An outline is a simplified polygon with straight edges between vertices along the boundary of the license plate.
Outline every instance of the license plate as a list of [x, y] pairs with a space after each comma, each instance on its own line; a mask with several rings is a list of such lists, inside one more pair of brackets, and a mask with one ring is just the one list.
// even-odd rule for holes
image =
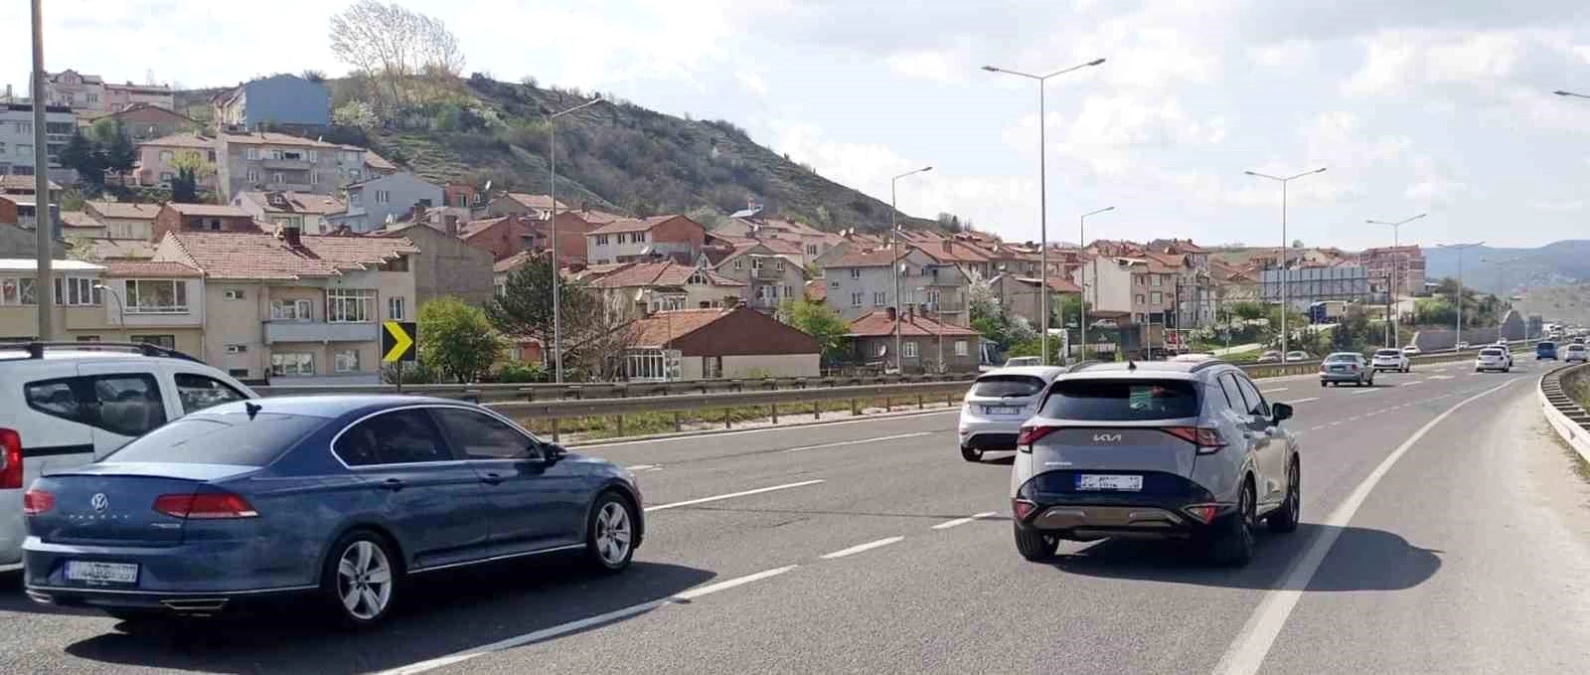
[[1129, 491], [1141, 491], [1143, 480], [1142, 475], [1109, 475], [1079, 474], [1076, 478], [1076, 486], [1078, 490]]
[[1012, 415], [1020, 413], [1021, 408], [1008, 406], [984, 406], [985, 414], [996, 415]]
[[1343, 367], [1332, 367], [1330, 372], [1344, 372], [1347, 370]]
[[86, 561], [67, 561], [65, 571], [65, 579], [91, 584], [136, 584], [140, 567], [136, 564]]

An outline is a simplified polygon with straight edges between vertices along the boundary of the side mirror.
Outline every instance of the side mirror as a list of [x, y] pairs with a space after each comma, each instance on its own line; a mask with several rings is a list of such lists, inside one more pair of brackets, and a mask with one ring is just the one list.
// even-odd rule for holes
[[554, 443], [544, 443], [542, 447], [542, 451], [545, 456], [545, 461], [549, 464], [556, 463], [569, 453], [562, 445]]
[[1294, 409], [1290, 404], [1282, 403], [1275, 403], [1271, 405], [1273, 422], [1276, 423], [1292, 418], [1294, 413]]

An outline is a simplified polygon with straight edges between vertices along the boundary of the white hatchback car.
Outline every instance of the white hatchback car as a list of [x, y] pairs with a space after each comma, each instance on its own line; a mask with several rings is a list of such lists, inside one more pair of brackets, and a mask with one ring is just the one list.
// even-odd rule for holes
[[1047, 387], [1057, 376], [1067, 371], [1067, 367], [1022, 366], [997, 369], [983, 374], [975, 380], [965, 397], [958, 425], [958, 437], [962, 458], [970, 462], [979, 461], [985, 451], [1017, 450], [1016, 441], [1022, 424], [1035, 413]]
[[1393, 348], [1382, 348], [1375, 351], [1370, 365], [1375, 372], [1388, 371], [1406, 373], [1411, 371], [1411, 363], [1407, 355], [1400, 350]]
[[1512, 359], [1506, 350], [1492, 346], [1481, 349], [1475, 359], [1475, 372], [1483, 372], [1489, 370], [1496, 370], [1509, 373], [1512, 366]]
[[31, 343], [0, 344], [0, 570], [20, 568], [25, 529], [22, 494], [45, 471], [69, 468], [97, 460], [156, 427], [197, 410], [229, 401], [259, 396], [229, 375], [179, 352], [150, 345], [107, 343]]

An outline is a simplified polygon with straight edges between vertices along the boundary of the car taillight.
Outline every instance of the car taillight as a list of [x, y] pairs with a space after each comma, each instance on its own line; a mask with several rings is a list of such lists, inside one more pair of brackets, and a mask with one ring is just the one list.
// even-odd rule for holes
[[24, 463], [19, 433], [12, 429], [0, 428], [0, 489], [19, 489], [23, 487], [24, 472]]
[[1163, 429], [1165, 432], [1194, 444], [1197, 448], [1197, 454], [1211, 454], [1216, 452], [1227, 444], [1217, 429], [1200, 427], [1168, 427]]
[[23, 511], [26, 516], [33, 516], [43, 514], [53, 509], [55, 502], [53, 495], [46, 491], [34, 488], [25, 492], [23, 496]]
[[1044, 426], [1022, 427], [1017, 438], [1018, 451], [1025, 452], [1031, 452], [1031, 445], [1051, 433], [1058, 430], [1060, 427]]
[[1037, 509], [1037, 505], [1034, 502], [1019, 498], [1013, 500], [1012, 507], [1014, 517], [1019, 521], [1023, 521]]
[[1183, 511], [1204, 524], [1208, 524], [1214, 519], [1218, 506], [1214, 504], [1198, 504], [1185, 507]]
[[229, 493], [196, 493], [194, 494], [169, 494], [158, 496], [154, 503], [154, 511], [177, 518], [190, 519], [229, 519], [258, 517], [258, 513], [242, 496]]

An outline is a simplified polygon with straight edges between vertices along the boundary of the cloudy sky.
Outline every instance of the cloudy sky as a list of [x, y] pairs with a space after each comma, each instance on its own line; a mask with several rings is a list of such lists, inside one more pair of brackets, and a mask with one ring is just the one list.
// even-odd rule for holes
[[[1484, 241], [1495, 246], [1532, 246], [1590, 234], [1590, 100], [1552, 96], [1557, 88], [1590, 92], [1590, 3], [1579, 0], [1191, 0], [1184, 2], [1107, 0], [403, 0], [404, 6], [443, 18], [464, 45], [469, 71], [602, 91], [672, 114], [734, 121], [760, 142], [815, 167], [821, 174], [887, 200], [891, 175], [929, 164], [935, 171], [900, 181], [901, 209], [921, 217], [949, 211], [1010, 239], [1036, 239], [1039, 233], [1037, 84], [979, 70], [983, 64], [1043, 73], [1101, 57], [1108, 62], [1050, 80], [1046, 119], [1051, 239], [1076, 240], [1077, 213], [1112, 205], [1118, 210], [1089, 219], [1089, 238], [1192, 237], [1204, 243], [1279, 244], [1279, 185], [1242, 174], [1247, 169], [1282, 175], [1327, 166], [1329, 170], [1292, 183], [1289, 237], [1315, 245], [1358, 247], [1390, 243], [1391, 230], [1363, 223], [1431, 213], [1403, 230], [1404, 242]], [[276, 71], [345, 71], [327, 48], [326, 25], [348, 0], [285, 0], [241, 8], [204, 0], [46, 0], [47, 68], [72, 68], [114, 79], [213, 87]], [[28, 4], [13, 0], [0, 9], [0, 82], [26, 89]]]

